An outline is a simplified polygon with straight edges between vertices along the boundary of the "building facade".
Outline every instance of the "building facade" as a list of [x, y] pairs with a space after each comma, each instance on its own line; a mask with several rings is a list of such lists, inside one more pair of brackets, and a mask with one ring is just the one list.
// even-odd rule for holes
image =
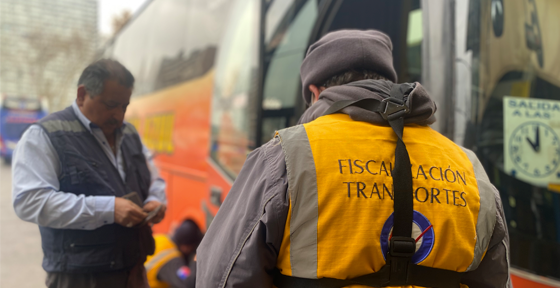
[[98, 40], [97, 24], [98, 18], [98, 0], [0, 0], [0, 94], [43, 99], [48, 103], [50, 111], [55, 111], [69, 104], [74, 97], [77, 78], [84, 66], [93, 59]]

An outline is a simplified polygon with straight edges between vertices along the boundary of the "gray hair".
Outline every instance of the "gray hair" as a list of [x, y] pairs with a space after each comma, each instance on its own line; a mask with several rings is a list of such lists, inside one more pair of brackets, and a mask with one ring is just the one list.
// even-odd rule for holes
[[82, 73], [78, 81], [78, 86], [84, 85], [86, 91], [92, 98], [102, 93], [104, 88], [104, 84], [106, 80], [113, 80], [117, 81], [122, 85], [128, 88], [132, 88], [135, 80], [133, 76], [129, 70], [116, 60], [108, 59], [101, 59], [87, 66]]
[[368, 70], [355, 70], [353, 69], [332, 77], [323, 84], [322, 86], [326, 88], [336, 86], [342, 85], [356, 81], [368, 79], [378, 80], [382, 80], [391, 81], [385, 77], [375, 72]]

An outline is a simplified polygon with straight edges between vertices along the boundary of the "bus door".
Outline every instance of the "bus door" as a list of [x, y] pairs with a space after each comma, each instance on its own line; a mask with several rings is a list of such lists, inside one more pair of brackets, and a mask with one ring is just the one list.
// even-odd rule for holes
[[295, 125], [299, 117], [305, 111], [305, 106], [301, 97], [301, 83], [299, 74], [301, 63], [307, 50], [313, 29], [321, 15], [325, 15], [330, 6], [332, 1], [302, 0], [276, 0], [270, 4], [263, 17], [264, 37], [261, 48], [262, 52], [261, 64], [262, 70], [260, 88], [260, 107], [261, 111], [258, 116], [256, 130], [256, 143], [257, 147], [267, 142], [273, 137], [276, 130]]
[[276, 130], [295, 125], [306, 107], [301, 95], [302, 91], [300, 73], [300, 66], [309, 46], [329, 32], [344, 29], [376, 29], [388, 34], [393, 43], [393, 54], [394, 64], [400, 82], [409, 82], [420, 81], [422, 69], [422, 13], [419, 0], [388, 1], [374, 0], [336, 0], [332, 1], [304, 0], [278, 0], [272, 2], [263, 19], [265, 28], [262, 60], [261, 105], [261, 112], [257, 119], [256, 146], [260, 146], [272, 138]]

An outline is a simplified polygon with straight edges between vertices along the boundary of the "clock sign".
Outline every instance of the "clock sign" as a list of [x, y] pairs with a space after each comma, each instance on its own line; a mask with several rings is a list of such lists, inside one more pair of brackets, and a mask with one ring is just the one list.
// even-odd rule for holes
[[547, 177], [554, 173], [558, 168], [560, 164], [560, 140], [558, 136], [552, 128], [546, 124], [539, 122], [527, 122], [518, 126], [513, 132], [510, 137], [509, 144], [510, 157], [518, 171], [532, 177], [540, 178]]
[[504, 109], [504, 172], [518, 179], [539, 187], [546, 187], [550, 184], [560, 184], [560, 101], [540, 99], [536, 98], [514, 97], [505, 96], [503, 101]]

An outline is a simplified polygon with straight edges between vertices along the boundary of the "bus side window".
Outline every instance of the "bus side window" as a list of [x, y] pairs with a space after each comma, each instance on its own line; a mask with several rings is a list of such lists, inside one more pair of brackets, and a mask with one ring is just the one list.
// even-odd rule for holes
[[[283, 20], [277, 20], [267, 16], [267, 24], [277, 24], [276, 27], [267, 27], [266, 31], [274, 31], [274, 34], [267, 37], [268, 42], [265, 59], [266, 74], [264, 82], [264, 93], [262, 106], [263, 110], [262, 117], [262, 132], [261, 143], [265, 143], [274, 136], [275, 131], [293, 125], [297, 122], [296, 106], [301, 95], [300, 76], [299, 77], [300, 66], [305, 54], [311, 31], [315, 23], [318, 13], [318, 5], [317, 0], [293, 1], [291, 5], [282, 16]], [[273, 5], [269, 11], [270, 15], [279, 11]], [[286, 6], [286, 1], [277, 1], [273, 4]]]

